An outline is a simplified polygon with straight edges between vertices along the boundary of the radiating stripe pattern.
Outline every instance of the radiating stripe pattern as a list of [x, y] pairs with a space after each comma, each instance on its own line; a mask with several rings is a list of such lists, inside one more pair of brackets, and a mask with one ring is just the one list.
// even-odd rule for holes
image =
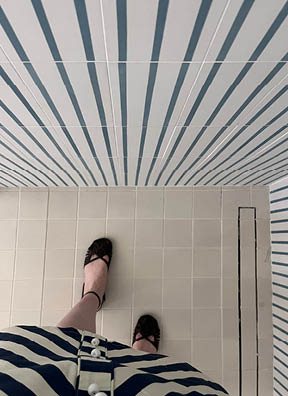
[[271, 226], [272, 262], [272, 304], [273, 326], [274, 362], [273, 366], [274, 370], [274, 390], [276, 395], [284, 395], [288, 387], [288, 368], [287, 364], [288, 352], [288, 270], [288, 178], [284, 178], [283, 180], [270, 185], [270, 204]]
[[[224, 388], [196, 368], [185, 362], [176, 362], [166, 355], [158, 354], [151, 354], [137, 350], [115, 341], [110, 341], [100, 335], [70, 327], [62, 328], [47, 326], [42, 327], [22, 325], [1, 329], [0, 334], [0, 393], [10, 396], [20, 393], [29, 396], [41, 395], [54, 396], [84, 395], [93, 394], [90, 387], [95, 383], [98, 387], [98, 391], [108, 396], [118, 395], [132, 396], [148, 394], [152, 396], [172, 395], [177, 396], [186, 394], [223, 396], [228, 394]], [[101, 354], [97, 357], [90, 353], [95, 349]], [[99, 345], [95, 347], [95, 337]]]
[[0, 21], [2, 28], [0, 34], [1, 115], [0, 126], [0, 187], [134, 185], [151, 186], [213, 185], [264, 185], [272, 183], [288, 174], [287, 139], [288, 135], [287, 120], [288, 56], [287, 48], [288, 0], [242, 0], [238, 1], [224, 0], [108, 0], [30, 0], [24, 1], [2, 0], [0, 10]]

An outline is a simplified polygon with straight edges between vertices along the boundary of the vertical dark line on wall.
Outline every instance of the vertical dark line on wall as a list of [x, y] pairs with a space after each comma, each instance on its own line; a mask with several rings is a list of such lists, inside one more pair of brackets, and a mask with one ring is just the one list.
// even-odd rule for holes
[[258, 276], [257, 278], [258, 272], [257, 249], [257, 228], [256, 211], [256, 207], [254, 207], [254, 228], [255, 258], [255, 294], [256, 314], [256, 362], [257, 360], [256, 373], [257, 378], [256, 381], [256, 396], [260, 395], [259, 394], [259, 348], [258, 321]]
[[240, 265], [241, 261], [241, 257], [240, 236], [240, 207], [238, 207], [238, 320], [239, 342], [239, 396], [242, 396], [242, 342], [241, 323], [241, 267]]

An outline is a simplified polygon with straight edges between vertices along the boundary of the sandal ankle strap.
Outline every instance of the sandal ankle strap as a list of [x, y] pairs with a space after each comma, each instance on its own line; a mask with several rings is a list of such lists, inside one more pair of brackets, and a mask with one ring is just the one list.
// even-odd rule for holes
[[101, 309], [103, 301], [102, 302], [99, 296], [96, 292], [93, 291], [89, 291], [85, 293], [82, 298], [85, 298], [83, 297], [89, 293], [92, 293], [98, 298], [99, 306], [96, 312], [97, 312]]

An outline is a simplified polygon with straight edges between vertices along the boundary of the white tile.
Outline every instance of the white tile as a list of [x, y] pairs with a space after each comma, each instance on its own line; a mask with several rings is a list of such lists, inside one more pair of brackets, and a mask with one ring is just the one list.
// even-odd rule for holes
[[119, 338], [123, 338], [130, 339], [131, 335], [131, 311], [127, 309], [107, 309], [103, 311], [103, 332], [108, 339], [112, 341], [113, 340], [117, 341]]
[[163, 194], [163, 190], [157, 191], [158, 190], [153, 191], [149, 190], [145, 191], [141, 190], [137, 192], [137, 203], [136, 218], [151, 218], [155, 219], [159, 218], [163, 218], [163, 201], [164, 203]]
[[221, 224], [220, 220], [194, 220], [194, 236], [193, 234], [194, 242], [194, 247], [219, 247], [221, 243]]
[[108, 214], [108, 218], [135, 218], [136, 191], [113, 191], [109, 191]]
[[227, 340], [229, 339], [238, 340], [239, 338], [239, 332], [238, 327], [239, 323], [238, 321], [239, 316], [238, 307], [233, 307], [235, 308], [223, 308], [223, 338]]
[[230, 190], [223, 190], [223, 218], [232, 218], [237, 219], [238, 215], [238, 207], [245, 207], [250, 206], [250, 191], [240, 190], [236, 191]]
[[18, 249], [44, 249], [45, 245], [46, 233], [46, 220], [19, 220], [18, 241]]
[[162, 248], [136, 248], [135, 255], [135, 278], [157, 278], [162, 277], [162, 260], [163, 262], [162, 253]]
[[68, 192], [60, 191], [62, 192], [51, 191], [49, 197], [48, 217], [51, 219], [66, 218], [76, 218], [77, 208], [77, 192], [70, 191]]
[[74, 220], [49, 220], [48, 223], [47, 238], [47, 242], [46, 249], [72, 249], [75, 247], [75, 243], [76, 223]]
[[19, 192], [2, 192], [1, 190], [0, 195], [0, 219], [16, 219], [18, 214], [18, 210]]
[[24, 310], [22, 311], [12, 311], [12, 313], [11, 326], [24, 325], [40, 326], [40, 310]]
[[168, 248], [164, 248], [164, 257], [163, 272], [163, 276], [166, 278], [182, 277], [186, 277], [190, 278], [192, 271], [192, 248]]
[[80, 190], [79, 205], [79, 218], [105, 218], [106, 216], [107, 191], [84, 191]]
[[136, 222], [136, 246], [147, 247], [162, 247], [162, 243], [163, 221], [158, 219], [154, 220], [138, 219]]
[[163, 282], [163, 307], [168, 308], [191, 308], [191, 278], [184, 279], [186, 278], [165, 279], [164, 277]]
[[17, 225], [17, 221], [15, 220], [1, 220], [0, 223], [0, 249], [15, 249], [16, 231]]
[[193, 316], [193, 321], [192, 319], [193, 327], [192, 334], [194, 338], [221, 338], [221, 309], [200, 309], [194, 308], [192, 312]]
[[[86, 220], [81, 219], [78, 223], [77, 243], [76, 248], [79, 249], [88, 249], [88, 248], [94, 240], [100, 238], [105, 237], [105, 221], [104, 219], [100, 219]], [[73, 246], [72, 241], [69, 247], [68, 245], [67, 248], [73, 248], [74, 244]]]
[[175, 361], [180, 362], [190, 362], [191, 360], [191, 340], [170, 340], [162, 339], [164, 340], [160, 340], [159, 347], [159, 353], [162, 354], [172, 357]]
[[121, 245], [127, 247], [132, 247], [134, 244], [134, 237], [135, 233], [134, 226], [134, 220], [126, 219], [108, 219], [107, 222], [107, 237], [113, 239], [113, 243], [115, 240], [115, 246], [117, 245]]
[[273, 364], [273, 340], [270, 336], [269, 338], [260, 338], [259, 341], [259, 369], [261, 370], [265, 370], [267, 369], [272, 370]]
[[239, 343], [238, 339], [226, 339], [224, 335], [223, 342], [223, 363], [224, 371], [233, 370], [237, 370], [239, 366]]
[[3, 250], [1, 251], [0, 252], [0, 279], [3, 280], [12, 280], [13, 278], [14, 263], [15, 251], [13, 250]]
[[165, 212], [164, 214], [165, 218], [182, 218], [186, 219], [192, 217], [193, 201], [193, 191], [170, 191], [165, 189], [164, 194], [165, 192]]
[[223, 261], [223, 270], [222, 275], [223, 273], [223, 278], [227, 277], [234, 278], [238, 278], [238, 249], [236, 245], [233, 247], [223, 247], [222, 253]]
[[20, 219], [45, 219], [47, 215], [47, 211], [48, 191], [32, 191], [21, 191], [20, 207], [19, 216]]
[[221, 277], [221, 248], [194, 248], [193, 251], [193, 276], [198, 277]]
[[238, 279], [234, 278], [223, 278], [222, 287], [222, 301], [223, 307], [236, 309], [238, 305]]
[[15, 281], [15, 286], [14, 290], [13, 303], [12, 307], [13, 311], [20, 310], [40, 310], [41, 304], [42, 282], [38, 282], [40, 280], [28, 279], [26, 280], [19, 280]]
[[57, 325], [62, 319], [62, 318], [66, 316], [66, 315], [69, 311], [69, 309], [55, 310], [47, 310], [43, 309], [42, 313], [41, 322], [41, 326], [57, 326]]
[[221, 292], [220, 283], [220, 278], [193, 278], [193, 301], [194, 307], [204, 307], [202, 308], [211, 307], [220, 307], [221, 302], [220, 300]]
[[54, 310], [52, 309], [58, 310], [67, 309], [71, 308], [72, 296], [72, 279], [51, 279], [53, 280], [46, 279], [44, 283], [43, 307], [43, 309], [48, 310]]
[[10, 312], [8, 311], [3, 311], [1, 312], [0, 310], [0, 329], [5, 329], [9, 327], [10, 316]]
[[165, 247], [188, 247], [192, 246], [192, 220], [170, 220], [164, 219], [164, 243]]
[[72, 249], [63, 249], [59, 250], [46, 250], [45, 273], [45, 279], [66, 278], [72, 278], [74, 270], [74, 257], [75, 251]]
[[167, 309], [165, 308], [162, 315], [163, 319], [163, 329], [162, 333], [163, 335], [163, 339], [168, 340], [187, 340], [191, 338], [191, 311], [188, 309]]
[[215, 191], [211, 190], [205, 191], [201, 191], [194, 190], [194, 218], [221, 218], [221, 191]]
[[162, 307], [162, 279], [147, 279], [135, 278], [134, 281], [134, 306], [137, 307], [149, 308], [152, 307]]
[[132, 277], [127, 278], [123, 277], [119, 278], [113, 277], [108, 276], [105, 293], [106, 297], [106, 301], [104, 303], [106, 308], [112, 309], [125, 308], [131, 308], [132, 302]]
[[24, 250], [18, 249], [16, 257], [16, 268], [15, 279], [19, 280], [30, 279], [37, 279], [40, 283], [43, 277], [44, 257], [44, 250], [34, 250], [27, 249]]
[[12, 280], [1, 280], [0, 283], [0, 311], [9, 311], [10, 309], [11, 300], [12, 288]]
[[196, 338], [198, 339], [193, 338], [193, 355], [192, 357], [195, 367], [201, 371], [210, 370], [216, 370], [222, 362], [221, 343], [221, 338], [211, 339], [204, 339]]

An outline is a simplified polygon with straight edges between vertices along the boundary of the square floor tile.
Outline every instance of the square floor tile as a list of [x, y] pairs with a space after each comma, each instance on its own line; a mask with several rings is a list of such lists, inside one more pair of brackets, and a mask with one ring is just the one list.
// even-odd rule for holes
[[72, 302], [72, 288], [73, 284], [72, 279], [45, 279], [44, 286], [43, 309], [48, 310], [54, 310], [52, 309], [58, 310], [67, 309], [71, 308]]
[[20, 207], [19, 216], [20, 219], [41, 219], [43, 220], [47, 218], [47, 213], [48, 191], [21, 191]]
[[193, 251], [193, 277], [221, 277], [221, 247], [217, 248], [195, 248]]
[[163, 276], [167, 278], [182, 277], [186, 277], [190, 278], [192, 270], [192, 248], [172, 248], [164, 248], [164, 257]]
[[169, 356], [178, 362], [188, 362], [188, 364], [191, 360], [191, 341], [190, 339], [186, 340], [168, 340], [164, 339], [161, 343], [161, 339], [160, 341], [159, 348], [159, 353], [162, 354]]
[[78, 196], [77, 198], [78, 192], [76, 191], [68, 191], [70, 192], [62, 191], [50, 191], [49, 198], [48, 216], [50, 219], [71, 218], [69, 219], [76, 218], [77, 210], [77, 204]]
[[193, 278], [193, 303], [194, 307], [204, 308], [213, 307], [220, 307], [221, 303], [221, 282], [220, 278]]
[[159, 218], [163, 218], [163, 190], [139, 190], [137, 191], [137, 195], [136, 218], [150, 218], [154, 219]]
[[220, 220], [204, 220], [194, 220], [194, 236], [193, 234], [194, 242], [194, 247], [220, 247], [221, 243], [221, 224]]
[[110, 277], [108, 276], [105, 294], [106, 294], [105, 308], [113, 308], [117, 309], [126, 308], [131, 308], [132, 304], [132, 277], [127, 278], [123, 277]]
[[162, 278], [162, 267], [163, 255], [162, 248], [136, 248], [135, 255], [135, 278]]
[[221, 191], [212, 191], [214, 190], [200, 191], [194, 190], [194, 218], [221, 218]]
[[162, 279], [145, 279], [136, 278], [134, 281], [134, 307], [141, 307], [145, 308], [152, 307], [162, 307]]
[[193, 338], [193, 361], [195, 365], [200, 371], [211, 370], [217, 370], [220, 365], [221, 368], [222, 362], [221, 338], [215, 339], [205, 339]]
[[13, 250], [3, 250], [1, 251], [0, 252], [0, 279], [3, 280], [12, 280], [13, 278], [14, 265], [15, 251]]
[[46, 229], [47, 225], [45, 220], [19, 220], [18, 241], [18, 249], [45, 249]]
[[[104, 219], [98, 219], [86, 220], [80, 219], [78, 223], [77, 237], [76, 246], [77, 249], [88, 249], [88, 248], [94, 240], [100, 238], [105, 237], [105, 231], [106, 223]], [[69, 248], [73, 248], [73, 245], [70, 245]]]
[[163, 220], [156, 220], [150, 219], [148, 220], [144, 219], [136, 220], [136, 246], [147, 247], [162, 247], [163, 245], [162, 241], [163, 233], [162, 235], [163, 229]]
[[40, 283], [43, 277], [44, 259], [44, 250], [32, 250], [28, 249], [22, 250], [18, 249], [16, 257], [16, 268], [15, 279], [20, 280], [29, 279], [38, 279]]
[[46, 249], [74, 249], [75, 245], [76, 221], [72, 220], [49, 220], [48, 223], [47, 238], [47, 242]]
[[107, 338], [111, 341], [115, 340], [116, 342], [120, 338], [130, 339], [131, 335], [131, 310], [119, 309], [103, 309], [103, 332]]
[[165, 202], [165, 212], [164, 214], [165, 218], [176, 218], [181, 219], [179, 218], [187, 219], [192, 217], [193, 201], [193, 191], [174, 191], [164, 190]]
[[193, 331], [192, 333], [194, 338], [221, 338], [221, 309], [200, 309], [194, 308], [192, 313], [193, 315]]
[[16, 232], [17, 224], [17, 220], [0, 220], [0, 249], [15, 249]]
[[95, 191], [80, 191], [79, 200], [79, 218], [85, 218], [89, 219], [94, 218], [105, 218], [106, 216], [107, 195], [107, 191]]
[[9, 311], [10, 309], [11, 300], [12, 288], [12, 280], [0, 280], [0, 311]]
[[18, 214], [18, 209], [19, 193], [18, 191], [12, 192], [5, 191], [5, 192], [1, 191], [0, 194], [0, 219], [16, 219]]
[[163, 278], [163, 308], [191, 308], [191, 278], [179, 278], [169, 279]]
[[115, 245], [119, 245], [127, 247], [131, 247], [134, 246], [134, 241], [135, 231], [134, 220], [126, 219], [108, 219], [107, 222], [107, 234], [108, 238], [113, 238]]
[[75, 252], [74, 249], [63, 249], [59, 250], [46, 250], [45, 275], [45, 279], [66, 278], [72, 278], [74, 271], [74, 256]]
[[33, 280], [27, 279], [29, 280], [20, 280], [15, 281], [14, 293], [13, 300], [12, 311], [22, 310], [41, 310], [41, 305], [42, 283], [38, 280], [31, 279]]
[[188, 309], [163, 309], [163, 328], [162, 333], [163, 335], [163, 339], [168, 340], [187, 340], [191, 338], [191, 311]]
[[24, 325], [40, 326], [40, 310], [24, 310], [22, 311], [12, 311], [12, 317], [11, 326]]
[[136, 191], [117, 191], [109, 190], [108, 213], [108, 218], [134, 218], [135, 216], [136, 195]]
[[165, 218], [164, 225], [164, 243], [165, 247], [192, 247], [192, 220], [166, 220]]

